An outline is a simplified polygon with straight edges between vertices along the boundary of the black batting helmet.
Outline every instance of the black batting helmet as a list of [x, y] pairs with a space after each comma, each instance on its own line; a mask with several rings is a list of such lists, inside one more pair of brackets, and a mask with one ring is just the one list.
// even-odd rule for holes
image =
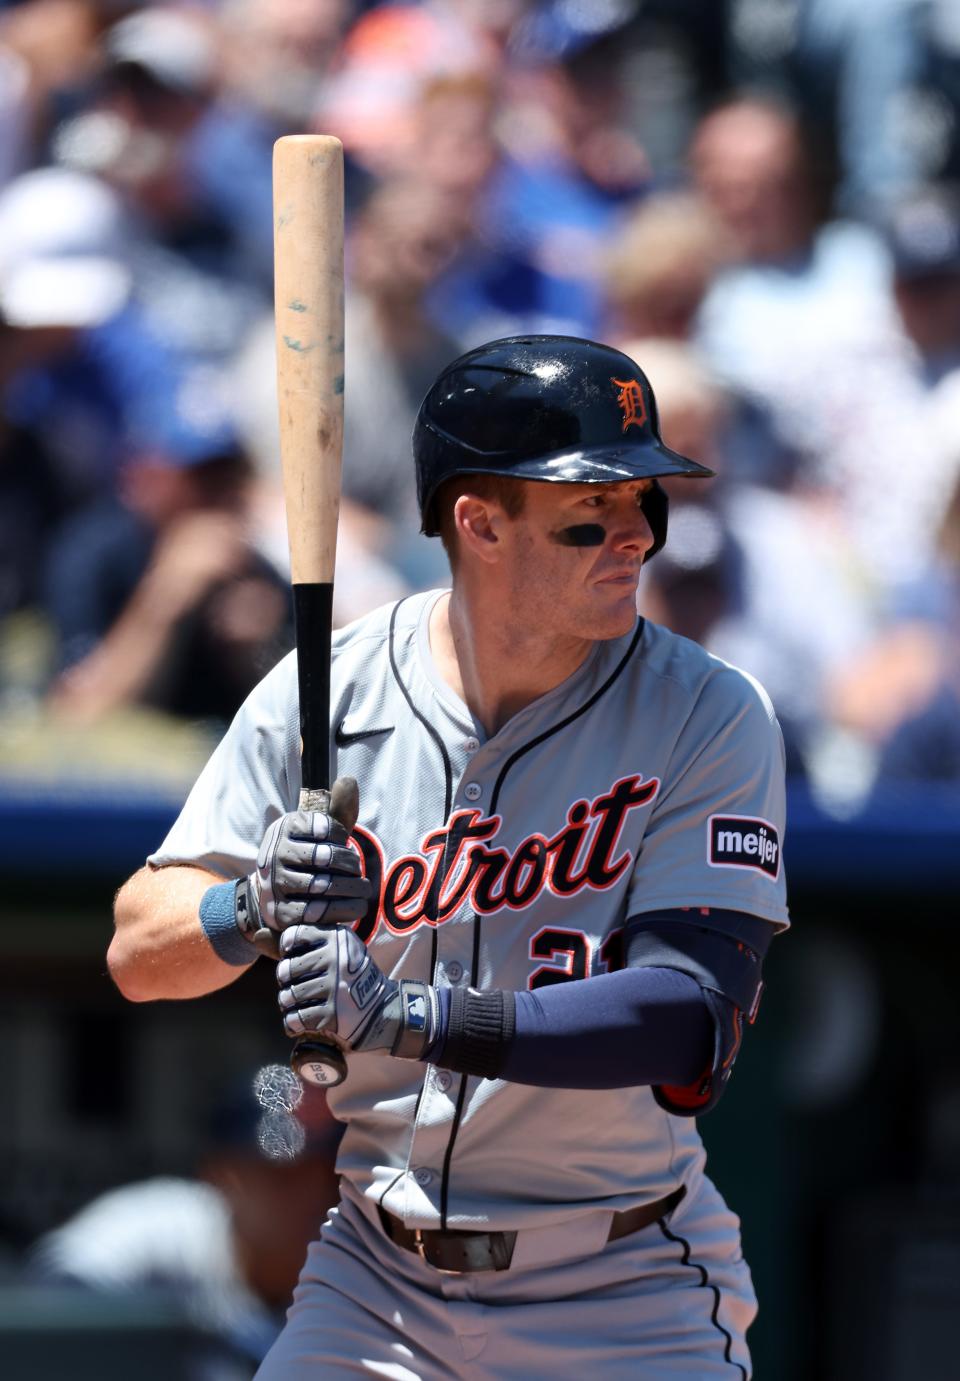
[[[440, 375], [421, 405], [414, 430], [413, 445], [422, 528], [427, 535], [438, 535], [435, 499], [442, 482], [456, 475], [500, 474], [528, 480], [607, 483], [668, 475], [708, 478], [714, 471], [667, 448], [661, 440], [655, 399], [649, 381], [631, 358], [613, 348], [584, 339], [552, 335], [530, 335], [500, 339], [474, 349], [452, 362]], [[642, 503], [655, 540], [647, 559], [663, 547], [667, 529], [667, 497], [656, 481]]]

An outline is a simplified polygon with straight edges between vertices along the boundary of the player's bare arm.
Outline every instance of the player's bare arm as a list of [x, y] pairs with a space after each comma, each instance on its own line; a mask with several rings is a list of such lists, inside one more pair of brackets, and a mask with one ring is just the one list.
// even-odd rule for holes
[[[233, 983], [242, 970], [221, 960], [201, 928], [200, 901], [210, 887], [224, 880], [202, 868], [184, 865], [157, 869], [145, 866], [133, 875], [117, 894], [114, 910], [115, 932], [106, 957], [111, 977], [125, 997], [134, 1002], [197, 997]], [[258, 956], [251, 948], [250, 963]]]
[[228, 985], [262, 953], [279, 958], [278, 936], [285, 927], [304, 923], [332, 925], [352, 921], [366, 909], [370, 884], [360, 876], [359, 856], [347, 846], [347, 832], [337, 820], [321, 813], [291, 812], [277, 818], [268, 828], [259, 850], [256, 868], [245, 878], [227, 881], [205, 869], [182, 865], [156, 869], [147, 867], [135, 874], [118, 894], [115, 906], [116, 932], [108, 954], [109, 971], [125, 996], [134, 1001], [195, 997]]

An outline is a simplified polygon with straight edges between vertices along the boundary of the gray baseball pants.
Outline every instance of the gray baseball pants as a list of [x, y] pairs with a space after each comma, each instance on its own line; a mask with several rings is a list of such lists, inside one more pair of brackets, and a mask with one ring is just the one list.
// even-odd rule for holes
[[751, 1278], [740, 1248], [739, 1224], [709, 1180], [703, 1177], [671, 1214], [638, 1232], [603, 1245], [611, 1215], [599, 1213], [596, 1226], [583, 1218], [518, 1239], [513, 1265], [507, 1271], [446, 1274], [389, 1241], [375, 1219], [376, 1208], [348, 1190], [311, 1247], [283, 1330], [258, 1371], [256, 1381], [355, 1381], [359, 1377], [380, 1377], [398, 1381], [551, 1381], [568, 1377], [612, 1381], [747, 1381], [752, 1374], [745, 1334], [757, 1311]]

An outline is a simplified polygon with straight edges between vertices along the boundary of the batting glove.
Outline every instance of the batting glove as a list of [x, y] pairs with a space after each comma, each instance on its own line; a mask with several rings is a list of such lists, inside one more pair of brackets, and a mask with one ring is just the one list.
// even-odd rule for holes
[[371, 896], [371, 883], [360, 875], [360, 857], [348, 844], [348, 830], [336, 818], [320, 812], [296, 811], [281, 816], [270, 825], [260, 846], [256, 869], [236, 885], [235, 918], [238, 930], [257, 947], [279, 957], [277, 934], [290, 926], [351, 924], [364, 915]]
[[439, 1019], [436, 992], [429, 984], [384, 976], [355, 932], [350, 928], [322, 929], [305, 923], [285, 929], [278, 939], [283, 957], [277, 966], [278, 998], [287, 1034], [294, 1037], [313, 1033], [347, 1051], [380, 1052], [411, 1059], [421, 1059], [436, 1035]]

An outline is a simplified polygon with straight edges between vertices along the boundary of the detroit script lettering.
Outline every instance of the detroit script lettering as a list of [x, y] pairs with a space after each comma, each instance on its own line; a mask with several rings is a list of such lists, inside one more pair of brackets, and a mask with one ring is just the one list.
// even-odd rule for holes
[[419, 851], [386, 863], [383, 847], [374, 833], [358, 825], [351, 837], [363, 860], [363, 871], [373, 884], [373, 901], [356, 930], [365, 941], [372, 937], [381, 921], [394, 933], [404, 933], [422, 924], [442, 925], [466, 903], [479, 915], [527, 908], [546, 890], [559, 897], [573, 896], [585, 888], [602, 891], [614, 885], [630, 867], [633, 856], [629, 850], [620, 850], [620, 838], [629, 812], [651, 803], [659, 790], [659, 779], [633, 775], [622, 778], [593, 800], [580, 799], [567, 808], [565, 825], [553, 835], [532, 832], [511, 851], [495, 845], [503, 817], [486, 817], [477, 809], [455, 811], [445, 826], [423, 837]]

